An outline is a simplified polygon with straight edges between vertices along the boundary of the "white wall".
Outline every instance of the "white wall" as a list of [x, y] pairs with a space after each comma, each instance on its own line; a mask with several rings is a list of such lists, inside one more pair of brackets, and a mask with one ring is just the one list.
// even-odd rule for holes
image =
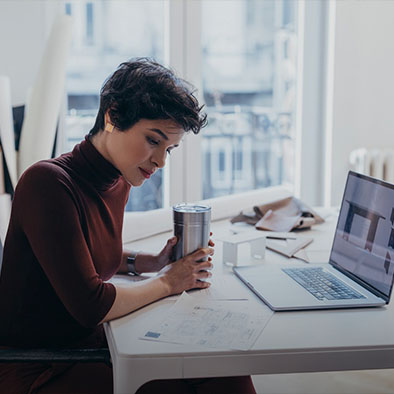
[[0, 75], [8, 75], [11, 79], [11, 83], [12, 105], [24, 104], [26, 100], [26, 95], [33, 82], [39, 67], [40, 61], [46, 42], [46, 38], [50, 30], [52, 20], [55, 14], [59, 9], [60, 2], [56, 2], [31, 0], [0, 0]]
[[359, 1], [348, 0], [336, 2], [336, 14], [334, 62], [333, 110], [331, 144], [332, 142], [330, 188], [327, 203], [336, 204], [340, 203], [347, 174], [349, 153], [354, 149], [360, 147], [394, 147], [394, 22], [394, 1], [377, 0]]

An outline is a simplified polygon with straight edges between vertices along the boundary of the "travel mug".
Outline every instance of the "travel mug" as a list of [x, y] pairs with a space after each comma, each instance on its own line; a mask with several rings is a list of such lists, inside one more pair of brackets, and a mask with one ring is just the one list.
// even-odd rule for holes
[[[210, 231], [211, 207], [203, 205], [199, 205], [183, 203], [173, 206], [174, 235], [177, 237], [177, 243], [174, 248], [173, 261], [178, 260], [187, 255], [201, 248], [208, 246]], [[205, 257], [200, 261], [206, 261], [209, 257]]]

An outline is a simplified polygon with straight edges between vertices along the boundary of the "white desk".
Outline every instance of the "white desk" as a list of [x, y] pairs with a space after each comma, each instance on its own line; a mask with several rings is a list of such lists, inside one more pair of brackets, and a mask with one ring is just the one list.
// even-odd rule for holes
[[[391, 302], [389, 307], [365, 309], [294, 312], [283, 312], [275, 313], [250, 351], [224, 351], [216, 349], [209, 350], [201, 347], [161, 343], [139, 340], [138, 336], [142, 334], [146, 328], [161, 320], [174, 301], [164, 299], [105, 325], [114, 371], [114, 392], [118, 394], [133, 393], [142, 385], [150, 380], [161, 379], [287, 373], [352, 370], [394, 368], [394, 309]], [[316, 226], [308, 234], [314, 237], [316, 245], [329, 251], [336, 219], [332, 217], [326, 223]], [[138, 249], [159, 251], [171, 234], [163, 234], [129, 245]], [[264, 261], [250, 261], [250, 256], [245, 252], [245, 263], [255, 263], [262, 264], [292, 262], [268, 250]], [[221, 246], [217, 243], [214, 260], [215, 266], [214, 272], [223, 272], [233, 276], [230, 269], [221, 265]], [[219, 222], [212, 225], [213, 233], [221, 233], [228, 226], [228, 222]], [[254, 308], [268, 308], [250, 292], [250, 301]], [[234, 286], [245, 286], [234, 277]]]

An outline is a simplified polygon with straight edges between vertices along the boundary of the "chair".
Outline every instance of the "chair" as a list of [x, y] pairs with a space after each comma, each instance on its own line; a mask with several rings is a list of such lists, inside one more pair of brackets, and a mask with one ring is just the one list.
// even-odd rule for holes
[[[0, 363], [21, 363], [40, 362], [59, 363], [72, 362], [95, 363], [104, 363], [111, 366], [111, 358], [108, 348], [67, 349], [47, 348], [27, 349], [21, 348], [1, 349], [0, 347]], [[1, 270], [3, 251], [2, 243], [0, 239], [0, 276], [1, 274]]]

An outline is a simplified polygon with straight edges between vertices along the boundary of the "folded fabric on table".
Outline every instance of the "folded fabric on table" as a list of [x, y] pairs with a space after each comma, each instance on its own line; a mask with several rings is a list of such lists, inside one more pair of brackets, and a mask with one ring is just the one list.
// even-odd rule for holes
[[309, 228], [315, 224], [323, 223], [324, 219], [304, 203], [295, 197], [287, 197], [287, 198], [275, 201], [267, 204], [254, 206], [252, 210], [243, 211], [238, 215], [231, 219], [231, 223], [244, 222], [255, 226], [256, 229], [282, 232], [286, 232], [299, 229]]

